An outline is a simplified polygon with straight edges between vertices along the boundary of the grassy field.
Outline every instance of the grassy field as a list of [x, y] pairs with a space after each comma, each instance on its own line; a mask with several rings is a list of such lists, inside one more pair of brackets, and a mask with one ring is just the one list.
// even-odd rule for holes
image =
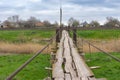
[[92, 39], [111, 39], [120, 38], [120, 30], [80, 30], [78, 31], [77, 32], [78, 36], [83, 37], [81, 38]]
[[[100, 68], [98, 69], [94, 69], [93, 71], [95, 75], [96, 78], [107, 78], [109, 80], [120, 80], [120, 79], [119, 75], [120, 76], [119, 72], [120, 68], [120, 63], [116, 61], [102, 53], [95, 53], [91, 55], [88, 52], [88, 55], [87, 53], [85, 57], [87, 61], [89, 58], [91, 61], [86, 63], [91, 67], [92, 66], [100, 66]], [[40, 55], [33, 61], [24, 69], [16, 76], [14, 80], [42, 80], [48, 76], [49, 76], [49, 73], [46, 69], [45, 71], [45, 67], [49, 67], [51, 66], [50, 63], [50, 55], [46, 54], [41, 54], [43, 55]], [[0, 80], [4, 80], [4, 79], [24, 62], [29, 58], [33, 55], [32, 54], [28, 55], [24, 54], [22, 55], [16, 54], [12, 54], [14, 55], [1, 55], [0, 58]], [[115, 54], [115, 56], [120, 58], [120, 53], [112, 53], [114, 56]]]
[[[18, 51], [18, 53], [23, 50], [24, 51], [19, 53], [26, 53], [28, 50], [28, 53], [32, 52], [32, 48], [34, 50], [38, 48], [38, 50], [42, 48], [43, 46], [38, 45], [44, 43], [40, 41], [43, 39], [49, 39], [53, 34], [54, 36], [55, 32], [54, 30], [17, 30], [13, 31], [0, 31], [0, 45], [1, 43], [0, 51], [6, 51], [11, 52], [9, 50], [12, 50], [13, 53]], [[100, 67], [102, 68], [93, 70], [94, 73], [97, 78], [106, 78], [109, 80], [120, 80], [120, 73], [119, 73], [120, 68], [120, 64], [114, 60], [104, 54], [100, 53], [94, 53], [90, 58], [90, 54], [86, 54], [86, 59], [91, 59], [91, 61], [86, 63], [90, 66], [102, 66]], [[42, 79], [48, 76], [48, 71], [44, 69], [46, 68], [44, 67], [50, 67], [50, 55], [46, 54], [43, 54], [39, 56], [33, 61], [22, 71], [15, 77], [15, 80], [44, 80]], [[3, 80], [11, 73], [29, 58], [33, 55], [31, 54], [13, 54], [9, 55], [0, 55], [0, 80]], [[81, 31], [81, 30], [77, 32], [80, 37], [87, 39], [95, 39], [93, 40], [99, 39], [103, 39], [107, 40], [111, 39], [120, 38], [120, 30], [85, 30]], [[114, 55], [120, 58], [120, 53], [111, 53]], [[34, 44], [33, 45], [34, 41], [32, 40], [37, 40], [40, 42], [38, 42]], [[15, 43], [21, 43], [19, 44], [15, 45], [17, 44]], [[24, 47], [28, 47], [27, 49]], [[14, 50], [11, 49], [16, 49]], [[3, 47], [4, 45], [4, 49]]]
[[0, 41], [6, 42], [19, 43], [31, 42], [34, 40], [32, 39], [40, 40], [42, 38], [48, 38], [52, 37], [55, 33], [55, 31], [53, 30], [15, 30], [11, 31], [13, 30], [7, 31], [2, 31], [1, 29], [0, 34]]
[[[0, 53], [34, 53], [36, 52], [45, 46], [49, 41], [51, 37], [55, 36], [55, 31], [53, 30], [2, 30], [4, 31], [0, 30], [0, 45], [1, 43], [0, 48]], [[43, 52], [46, 53], [46, 52], [47, 51]]]
[[[16, 76], [14, 80], [42, 80], [50, 75], [47, 74], [49, 74], [47, 70], [45, 70], [45, 67], [49, 67], [51, 66], [50, 63], [50, 55], [46, 54], [42, 54], [40, 55], [34, 60], [24, 69]], [[11, 55], [0, 55], [0, 80], [5, 80], [6, 77], [15, 70], [29, 58], [33, 55], [32, 54], [26, 55], [27, 54], [22, 55], [15, 54]]]
[[[44, 38], [48, 38], [53, 37], [51, 36], [55, 34], [55, 31], [53, 30], [13, 30], [15, 31], [9, 30], [11, 31], [0, 31], [0, 41], [6, 42], [19, 43], [31, 42], [35, 39], [36, 40], [40, 40]], [[80, 30], [78, 31], [77, 32], [78, 36], [83, 37], [81, 38], [92, 39], [109, 39], [120, 38], [120, 30]]]
[[[93, 71], [95, 75], [95, 77], [100, 78], [107, 78], [107, 80], [120, 80], [120, 63], [114, 60], [108, 56], [104, 55], [106, 54], [100, 53], [93, 53], [92, 55], [88, 54], [86, 54], [86, 59], [90, 59], [91, 61], [86, 63], [90, 66], [100, 66], [100, 68], [98, 69], [94, 69]], [[113, 55], [119, 58], [120, 58], [120, 53], [112, 53]]]

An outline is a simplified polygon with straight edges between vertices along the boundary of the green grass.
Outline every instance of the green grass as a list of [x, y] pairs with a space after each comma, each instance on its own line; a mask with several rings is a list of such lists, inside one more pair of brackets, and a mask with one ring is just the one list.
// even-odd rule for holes
[[[106, 54], [100, 53], [93, 53], [90, 57], [90, 54], [86, 54], [85, 58], [86, 56], [86, 59], [90, 59], [91, 61], [86, 63], [90, 66], [99, 66], [102, 67], [98, 69], [94, 69], [93, 71], [95, 75], [96, 78], [107, 78], [107, 80], [120, 80], [120, 62], [118, 62], [114, 60], [108, 56], [104, 55]], [[120, 53], [112, 53], [113, 55], [119, 58], [120, 58]]]
[[25, 42], [30, 42], [34, 39], [38, 39], [38, 40], [42, 38], [48, 38], [52, 37], [55, 33], [55, 31], [53, 30], [13, 30], [15, 31], [9, 30], [11, 31], [0, 31], [0, 41], [13, 42], [11, 43]]
[[[51, 66], [50, 63], [50, 55], [46, 54], [42, 54], [40, 55], [33, 61], [24, 69], [16, 76], [14, 80], [43, 80], [44, 78], [50, 76], [47, 74], [49, 74], [47, 70], [45, 70], [45, 67], [49, 67]], [[0, 56], [0, 80], [5, 80], [5, 79], [8, 75], [14, 71], [22, 64], [28, 59], [32, 56], [34, 55], [30, 54], [32, 55], [28, 54], [30, 55], [24, 54], [19, 55], [21, 54], [16, 54], [14, 55], [4, 55]]]
[[[6, 42], [19, 43], [31, 42], [35, 39], [36, 41], [36, 39], [38, 40], [52, 37], [55, 33], [55, 31], [53, 30], [13, 30], [15, 31], [9, 30], [11, 31], [0, 31], [0, 41]], [[78, 30], [77, 32], [78, 36], [83, 37], [81, 38], [92, 39], [109, 39], [120, 38], [120, 30]]]
[[80, 30], [78, 31], [77, 32], [78, 36], [83, 37], [81, 38], [92, 39], [109, 39], [120, 38], [120, 30]]

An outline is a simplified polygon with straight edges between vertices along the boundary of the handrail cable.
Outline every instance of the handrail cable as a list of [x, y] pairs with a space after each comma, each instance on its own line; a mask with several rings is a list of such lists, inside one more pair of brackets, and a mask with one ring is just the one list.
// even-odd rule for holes
[[[109, 56], [115, 60], [119, 62], [120, 62], [120, 58], [118, 58], [107, 52], [106, 52], [103, 50], [97, 47], [91, 43], [86, 40], [82, 38], [80, 38], [84, 41], [82, 42], [85, 42], [98, 50], [103, 53]], [[76, 35], [78, 34], [73, 31]]]
[[59, 33], [59, 30], [58, 33], [54, 36], [50, 38], [50, 42], [44, 47], [35, 54], [35, 55], [30, 58], [22, 65], [15, 71], [10, 75], [8, 76], [6, 80], [12, 80], [13, 78], [14, 77], [24, 68], [35, 58], [48, 47]]
[[120, 59], [114, 56], [107, 52], [106, 52], [103, 50], [99, 48], [87, 41], [83, 39], [83, 41], [89, 44], [93, 47], [102, 52], [106, 54], [117, 61], [120, 62]]

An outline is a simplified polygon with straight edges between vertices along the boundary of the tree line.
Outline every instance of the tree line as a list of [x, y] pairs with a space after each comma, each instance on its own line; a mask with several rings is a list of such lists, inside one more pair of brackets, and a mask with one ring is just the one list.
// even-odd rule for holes
[[53, 23], [51, 23], [47, 20], [41, 21], [35, 17], [32, 16], [26, 20], [24, 20], [20, 19], [18, 15], [13, 15], [15, 16], [8, 17], [7, 20], [4, 21], [0, 23], [1, 28], [29, 28], [42, 27], [54, 27], [58, 26], [58, 23], [56, 21]]
[[106, 18], [106, 22], [102, 25], [100, 25], [100, 23], [98, 21], [94, 20], [89, 23], [86, 21], [85, 21], [81, 23], [80, 24], [79, 20], [77, 20], [71, 17], [68, 21], [68, 25], [72, 27], [75, 27], [73, 26], [78, 27], [120, 27], [120, 22], [117, 18], [109, 17]]
[[[0, 22], [1, 29], [2, 28], [28, 28], [43, 27], [58, 27], [59, 25], [57, 21], [53, 22], [55, 23], [49, 23], [51, 22], [47, 20], [41, 21], [35, 17], [32, 16], [26, 20], [24, 20], [20, 19], [18, 15], [13, 15], [15, 16], [8, 17], [7, 20], [6, 20], [2, 22]], [[98, 21], [94, 20], [89, 23], [87, 21], [81, 22], [79, 20], [75, 19], [72, 17], [68, 20], [68, 26], [73, 27], [120, 27], [120, 22], [117, 18], [109, 17], [106, 18], [106, 22], [102, 25], [100, 25], [100, 23]], [[62, 26], [65, 26], [63, 23]]]

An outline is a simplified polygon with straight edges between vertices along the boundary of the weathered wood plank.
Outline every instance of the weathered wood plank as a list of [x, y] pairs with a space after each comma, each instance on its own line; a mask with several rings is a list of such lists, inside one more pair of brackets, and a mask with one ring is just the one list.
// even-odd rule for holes
[[94, 77], [88, 77], [89, 80], [98, 80]]
[[95, 79], [98, 80], [108, 80], [105, 78], [98, 78], [100, 79]]
[[90, 80], [86, 77], [81, 77], [81, 80]]
[[56, 78], [53, 80], [64, 80], [64, 78]]
[[65, 37], [64, 46], [65, 51], [64, 49], [64, 58], [66, 59], [65, 68], [66, 73], [70, 73], [73, 80], [74, 79], [78, 80], [77, 77], [76, 72], [75, 72], [73, 67], [72, 66], [73, 61], [72, 63], [72, 57], [71, 56], [69, 43], [68, 38], [69, 37], [67, 33], [65, 33]]
[[[69, 36], [67, 32], [67, 31], [64, 30], [62, 33], [62, 38], [61, 38], [59, 46], [58, 46], [59, 48], [56, 55], [56, 59], [57, 59], [55, 63], [54, 65], [53, 63], [53, 70], [52, 75], [53, 73], [53, 78], [56, 80], [96, 80], [94, 76], [94, 75], [90, 69], [85, 63], [83, 59], [79, 54], [73, 43], [72, 39]], [[64, 66], [63, 64], [64, 62]]]
[[79, 75], [84, 76], [93, 76], [93, 74], [89, 68], [85, 63], [81, 56], [79, 55], [76, 48], [74, 48], [74, 45], [71, 38], [69, 38], [70, 40], [71, 50], [72, 48], [73, 59], [77, 68]]
[[59, 48], [56, 55], [56, 62], [57, 63], [53, 64], [53, 68], [52, 73], [54, 79], [56, 80], [60, 80], [64, 79], [64, 73], [62, 68], [63, 60], [63, 55], [62, 57], [63, 50], [62, 45], [63, 47], [64, 38], [64, 34], [62, 34], [63, 38], [62, 36], [59, 46]]
[[72, 80], [70, 74], [65, 74], [65, 80]]

